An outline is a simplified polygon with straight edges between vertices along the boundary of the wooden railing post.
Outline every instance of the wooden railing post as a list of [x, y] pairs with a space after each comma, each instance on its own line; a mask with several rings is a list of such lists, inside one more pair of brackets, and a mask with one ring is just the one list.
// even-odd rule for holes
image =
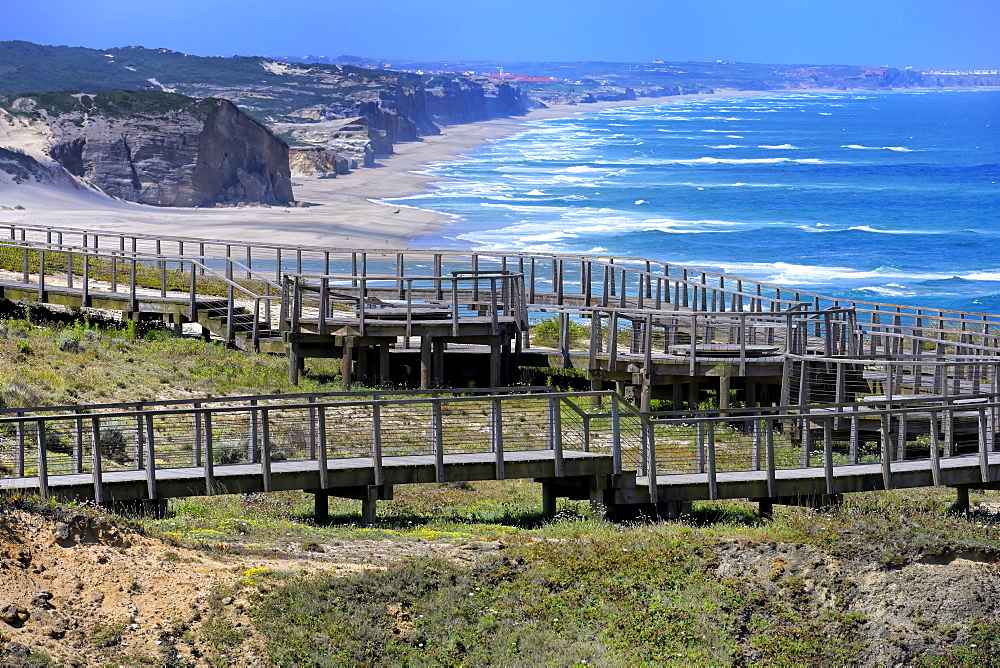
[[46, 434], [45, 421], [40, 419], [37, 422], [38, 472], [39, 492], [41, 497], [47, 500], [49, 496], [48, 465], [47, 463]]
[[[26, 443], [26, 437], [25, 422], [22, 418], [17, 421], [17, 447], [15, 455], [15, 477], [24, 477], [25, 473]], [[19, 411], [16, 415], [20, 418], [24, 416], [24, 412]]]
[[614, 472], [618, 474], [622, 472], [621, 437], [619, 397], [617, 393], [613, 393], [611, 397], [612, 442], [612, 452]]
[[260, 409], [261, 417], [262, 434], [261, 453], [261, 471], [263, 491], [268, 492], [273, 491], [270, 433], [269, 414], [267, 407]]
[[774, 420], [765, 420], [765, 464], [767, 475], [767, 484], [768, 496], [773, 498], [777, 496], [776, 485], [775, 459], [773, 433], [774, 431]]
[[891, 454], [892, 446], [891, 441], [890, 416], [886, 411], [880, 414], [880, 434], [881, 456], [883, 479], [883, 487], [886, 491], [892, 489], [891, 470]]
[[318, 443], [319, 447], [318, 458], [318, 464], [320, 484], [321, 489], [329, 489], [329, 476], [328, 449], [326, 433], [326, 408], [321, 405], [316, 408], [317, 413], [316, 415], [318, 431]]
[[562, 432], [561, 409], [559, 399], [550, 397], [548, 403], [549, 422], [551, 426], [550, 433], [551, 440], [550, 447], [553, 451], [554, 463], [554, 473], [556, 477], [564, 477], [565, 471], [563, 453], [563, 437]]
[[435, 459], [435, 474], [436, 482], [445, 482], [444, 469], [443, 422], [441, 404], [440, 400], [432, 400], [431, 407], [431, 443], [432, 449]]
[[149, 499], [153, 500], [158, 498], [156, 481], [156, 462], [155, 458], [153, 418], [152, 414], [146, 414], [144, 417], [146, 436], [145, 442], [146, 452], [146, 461], [145, 469], [147, 488], [147, 495]]
[[495, 397], [491, 399], [491, 429], [490, 448], [494, 455], [496, 480], [505, 480], [505, 468], [503, 434], [502, 405], [500, 398]]
[[203, 415], [204, 433], [204, 474], [205, 478], [206, 494], [215, 494], [214, 460], [214, 451], [212, 421], [212, 413], [206, 410]]
[[832, 437], [833, 426], [831, 417], [823, 420], [824, 450], [824, 471], [826, 486], [826, 494], [830, 495], [834, 495], [833, 460]]
[[97, 504], [103, 504], [105, 501], [103, 486], [101, 452], [101, 444], [99, 418], [95, 417], [91, 419], [92, 431], [92, 477], [94, 492], [94, 499]]
[[707, 445], [708, 471], [709, 500], [718, 500], [718, 490], [716, 460], [715, 441], [715, 423], [710, 421], [708, 424]]
[[376, 401], [372, 406], [372, 447], [371, 454], [373, 462], [374, 481], [375, 485], [384, 485], [384, 475], [382, 461], [382, 431], [380, 413], [381, 404]]
[[939, 432], [939, 427], [938, 422], [940, 415], [939, 411], [932, 410], [929, 412], [930, 434], [930, 453], [931, 469], [933, 485], [936, 487], [941, 485], [940, 474]]

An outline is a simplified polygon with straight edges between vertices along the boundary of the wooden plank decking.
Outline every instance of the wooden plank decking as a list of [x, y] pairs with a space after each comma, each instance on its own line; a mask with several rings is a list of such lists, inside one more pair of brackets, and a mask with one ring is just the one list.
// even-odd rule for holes
[[[322, 490], [319, 463], [316, 459], [273, 462], [270, 468], [271, 490], [267, 490], [266, 476], [261, 464], [217, 465], [213, 467], [212, 483], [206, 484], [205, 467], [162, 468], [155, 471], [158, 498], [171, 498], [211, 494], [242, 493], [301, 489]], [[489, 452], [445, 454], [441, 465], [433, 454], [384, 457], [381, 464], [382, 484], [386, 485], [499, 479], [495, 455]], [[613, 460], [610, 454], [566, 450], [562, 452], [561, 475], [554, 450], [503, 452], [503, 479], [547, 478], [607, 475], [613, 473]], [[376, 485], [376, 471], [371, 457], [332, 459], [328, 461], [328, 493]], [[146, 470], [104, 471], [101, 477], [105, 498], [108, 502], [149, 499]], [[90, 473], [49, 475], [48, 483], [50, 494], [67, 499], [94, 499], [94, 478]], [[0, 490], [39, 490], [38, 476], [18, 478], [0, 478]]]
[[[882, 463], [836, 466], [832, 468], [832, 489], [828, 489], [825, 469], [821, 467], [776, 469], [773, 488], [769, 489], [766, 471], [719, 472], [715, 475], [716, 499], [751, 499], [811, 497], [886, 489]], [[944, 486], [996, 486], [1000, 477], [1000, 453], [989, 453], [989, 477], [984, 482], [979, 455], [954, 456], [940, 459], [940, 484]], [[660, 502], [677, 502], [712, 499], [710, 474], [706, 473], [658, 475], [655, 481], [657, 497]], [[891, 462], [891, 489], [897, 489], [934, 486], [931, 459], [916, 459]], [[643, 498], [649, 499], [650, 477], [640, 477], [635, 480]]]

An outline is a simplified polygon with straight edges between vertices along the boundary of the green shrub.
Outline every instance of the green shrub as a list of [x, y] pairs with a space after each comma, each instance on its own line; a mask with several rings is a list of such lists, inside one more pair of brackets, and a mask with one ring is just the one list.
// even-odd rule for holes
[[72, 334], [66, 334], [57, 339], [57, 346], [61, 352], [80, 353], [84, 352], [85, 348], [82, 342]]
[[99, 435], [99, 444], [103, 458], [124, 465], [133, 461], [134, 457], [130, 450], [128, 440], [123, 432], [116, 428], [105, 428], [100, 430]]
[[246, 460], [247, 444], [232, 440], [228, 440], [220, 442], [213, 447], [212, 454], [213, 463], [221, 465], [232, 464]]
[[[536, 322], [531, 332], [531, 340], [533, 345], [552, 347], [558, 347], [560, 342], [560, 319], [557, 315]], [[570, 342], [576, 341], [589, 337], [589, 328], [571, 319], [568, 326]]]

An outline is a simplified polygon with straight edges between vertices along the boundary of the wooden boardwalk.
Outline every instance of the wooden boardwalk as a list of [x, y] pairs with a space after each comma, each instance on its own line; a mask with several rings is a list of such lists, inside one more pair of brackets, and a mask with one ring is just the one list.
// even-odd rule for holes
[[[391, 359], [413, 355], [408, 381], [429, 389], [446, 382], [446, 352], [485, 359], [475, 366], [475, 384], [497, 387], [514, 381], [518, 358], [528, 353], [553, 368], [584, 371], [593, 391], [569, 395], [338, 399], [330, 397], [303, 404], [100, 409], [66, 406], [66, 416], [31, 408], [1, 418], [0, 463], [17, 476], [0, 480], [1, 488], [39, 488], [43, 493], [109, 500], [163, 499], [181, 494], [306, 489], [321, 498], [338, 493], [372, 504], [399, 483], [525, 477], [544, 482], [548, 509], [554, 495], [569, 495], [609, 505], [682, 504], [698, 499], [751, 498], [780, 502], [877, 488], [994, 485], [1000, 420], [1000, 318], [991, 315], [842, 300], [691, 268], [634, 258], [465, 252], [344, 250], [8, 225], [0, 274], [0, 299], [121, 312], [125, 318], [201, 325], [202, 333], [243, 349], [287, 354], [293, 381], [311, 356], [339, 358], [345, 388], [356, 379], [387, 383], [401, 366]], [[70, 462], [48, 454], [46, 429], [73, 442]], [[479, 400], [478, 413], [450, 425], [447, 412]], [[108, 424], [121, 441], [113, 452], [101, 434]], [[675, 413], [653, 413], [655, 400], [667, 401]], [[556, 341], [532, 341], [545, 325]], [[323, 421], [336, 415], [340, 431]]]
[[[894, 462], [887, 479], [882, 464], [858, 464], [832, 467], [828, 481], [827, 472], [820, 467], [777, 469], [770, 481], [766, 471], [733, 471], [716, 473], [713, 482], [711, 473], [662, 475], [656, 477], [654, 486], [660, 502], [687, 502], [715, 498], [720, 499], [783, 500], [795, 503], [796, 499], [809, 500], [851, 493], [890, 489], [902, 489], [935, 486], [933, 466], [929, 458]], [[981, 459], [974, 454], [941, 459], [938, 485], [957, 487], [995, 488], [1000, 480], [1000, 453], [990, 453], [988, 457], [989, 474], [984, 477]], [[651, 487], [649, 477], [638, 477], [637, 484], [646, 494]]]

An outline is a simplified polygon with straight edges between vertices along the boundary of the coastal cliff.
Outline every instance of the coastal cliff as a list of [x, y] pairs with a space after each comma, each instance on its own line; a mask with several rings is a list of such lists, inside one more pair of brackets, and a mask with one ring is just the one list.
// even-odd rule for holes
[[54, 162], [74, 176], [112, 196], [131, 202], [164, 206], [194, 207], [221, 204], [285, 204], [294, 200], [291, 186], [287, 145], [262, 125], [225, 100], [213, 99], [198, 100], [181, 95], [154, 91], [108, 91], [94, 96], [64, 93], [12, 96], [0, 100], [0, 142], [9, 147], [23, 149], [36, 160]]

